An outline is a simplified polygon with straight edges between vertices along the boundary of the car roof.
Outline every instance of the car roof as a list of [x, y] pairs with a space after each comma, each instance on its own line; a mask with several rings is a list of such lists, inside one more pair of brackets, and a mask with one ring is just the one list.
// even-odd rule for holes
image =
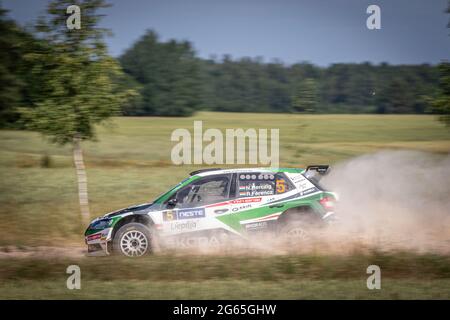
[[297, 168], [264, 168], [258, 167], [260, 168], [236, 168], [226, 169], [216, 168], [206, 169], [194, 171], [189, 174], [192, 176], [205, 176], [221, 174], [234, 173], [243, 173], [264, 172], [268, 172], [272, 173], [276, 172], [295, 173], [303, 173], [305, 169]]

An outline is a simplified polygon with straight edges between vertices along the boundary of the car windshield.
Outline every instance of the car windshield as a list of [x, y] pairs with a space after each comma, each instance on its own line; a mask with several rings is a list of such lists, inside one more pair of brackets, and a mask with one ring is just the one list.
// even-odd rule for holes
[[187, 177], [176, 185], [171, 188], [167, 191], [159, 195], [153, 202], [155, 204], [160, 204], [161, 200], [167, 195], [172, 193], [174, 191], [178, 189], [182, 186], [189, 180], [193, 177]]

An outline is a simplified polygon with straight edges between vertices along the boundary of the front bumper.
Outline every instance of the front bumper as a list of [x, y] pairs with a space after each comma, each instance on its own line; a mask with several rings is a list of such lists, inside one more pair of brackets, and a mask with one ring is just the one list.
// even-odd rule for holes
[[112, 232], [112, 228], [107, 228], [99, 231], [85, 236], [85, 242], [88, 247], [88, 251], [87, 256], [105, 256], [111, 254], [110, 245]]

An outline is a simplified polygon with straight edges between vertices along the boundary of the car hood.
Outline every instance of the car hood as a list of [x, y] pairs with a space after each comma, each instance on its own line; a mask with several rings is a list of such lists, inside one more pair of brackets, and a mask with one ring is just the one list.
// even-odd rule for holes
[[112, 212], [108, 213], [103, 216], [103, 218], [112, 218], [112, 217], [128, 213], [132, 212], [136, 212], [150, 209], [150, 207], [154, 204], [152, 203], [145, 203], [143, 204], [135, 205], [125, 208]]

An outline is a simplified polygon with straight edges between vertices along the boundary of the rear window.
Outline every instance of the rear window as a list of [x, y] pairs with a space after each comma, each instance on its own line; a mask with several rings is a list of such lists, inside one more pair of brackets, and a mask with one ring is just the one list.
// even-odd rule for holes
[[282, 173], [239, 173], [238, 176], [238, 193], [239, 197], [267, 196], [278, 194], [282, 194], [292, 190], [296, 188], [289, 179]]
[[303, 176], [311, 182], [314, 186], [320, 190], [325, 191], [327, 190], [319, 183], [319, 181], [322, 177], [321, 175], [317, 173], [318, 174], [312, 175], [311, 174], [307, 175], [303, 174]]
[[286, 192], [288, 192], [294, 189], [295, 189], [295, 187], [291, 181], [282, 173], [277, 173], [275, 177], [276, 185], [276, 194], [282, 194]]

